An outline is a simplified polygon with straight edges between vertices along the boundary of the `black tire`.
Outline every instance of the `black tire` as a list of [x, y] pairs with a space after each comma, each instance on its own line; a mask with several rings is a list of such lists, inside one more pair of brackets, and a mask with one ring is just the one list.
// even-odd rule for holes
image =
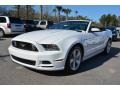
[[[80, 63], [79, 65], [76, 70], [73, 70], [71, 67], [71, 63], [70, 65], [71, 61], [70, 61], [73, 51], [78, 50], [79, 50], [80, 54], [80, 59], [81, 57], [79, 64], [80, 62], [81, 64], [82, 58], [82, 51], [79, 45], [77, 45], [73, 47], [70, 51], [67, 58], [65, 65], [65, 72], [68, 73], [76, 73], [79, 69], [80, 67]], [[76, 64], [77, 64], [77, 63], [76, 62]]]
[[117, 35], [115, 36], [113, 36], [112, 39], [113, 41], [117, 41]]
[[0, 28], [0, 38], [4, 36], [5, 35], [3, 30]]
[[111, 47], [112, 43], [112, 40], [109, 39], [107, 43], [103, 53], [106, 55], [108, 55], [110, 52]]

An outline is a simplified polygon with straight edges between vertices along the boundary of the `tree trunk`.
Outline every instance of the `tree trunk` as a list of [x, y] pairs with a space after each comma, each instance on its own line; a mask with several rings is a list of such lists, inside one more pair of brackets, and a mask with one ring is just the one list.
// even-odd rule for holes
[[43, 7], [44, 6], [40, 5], [40, 20], [44, 19], [43, 18]]
[[28, 8], [29, 10], [29, 5], [26, 5], [26, 18], [28, 21], [29, 17], [29, 11]]
[[77, 14], [76, 12], [76, 21], [78, 19]]
[[49, 14], [48, 16], [49, 12], [48, 10], [49, 10], [48, 6], [46, 6], [46, 7], [46, 20], [49, 20]]
[[60, 22], [60, 10], [58, 13], [58, 22]]
[[68, 14], [66, 14], [66, 22], [68, 19]]
[[55, 19], [56, 17], [56, 10], [55, 12]]
[[20, 18], [20, 5], [17, 5], [17, 17]]

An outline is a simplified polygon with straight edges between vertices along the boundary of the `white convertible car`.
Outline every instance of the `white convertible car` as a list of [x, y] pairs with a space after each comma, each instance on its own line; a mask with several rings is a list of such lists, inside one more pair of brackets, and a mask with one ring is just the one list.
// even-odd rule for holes
[[104, 54], [109, 54], [111, 46], [112, 34], [112, 32], [108, 30], [103, 30], [92, 26], [92, 22], [91, 21], [83, 20], [69, 20], [71, 21], [67, 21], [61, 22], [52, 26], [49, 30], [37, 31], [26, 33], [18, 36], [12, 39], [12, 42], [9, 48], [9, 52], [12, 60], [17, 63], [27, 67], [39, 70], [45, 70], [49, 71], [58, 70], [64, 70], [67, 72], [74, 72], [78, 71], [80, 67], [80, 63], [85, 60], [102, 52], [106, 53]]

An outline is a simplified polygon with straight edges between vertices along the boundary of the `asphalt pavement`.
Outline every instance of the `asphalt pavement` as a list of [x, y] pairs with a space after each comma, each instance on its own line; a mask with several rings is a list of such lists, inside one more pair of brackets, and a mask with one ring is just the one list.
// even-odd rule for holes
[[81, 64], [81, 67], [78, 73], [74, 74], [66, 74], [62, 71], [51, 72], [45, 71], [39, 71], [27, 68], [17, 64], [11, 61], [10, 56], [9, 58], [8, 48], [10, 44], [11, 38], [14, 38], [12, 37], [6, 37], [2, 39], [0, 39], [0, 84], [3, 85], [14, 85], [18, 84], [22, 85], [26, 84], [25, 85], [31, 84], [30, 85], [38, 84], [37, 85], [57, 85], [69, 85], [91, 85], [105, 85], [112, 84], [110, 85], [118, 84], [119, 86], [120, 82], [120, 40], [113, 42], [111, 52], [110, 54], [106, 56], [102, 54], [100, 54], [92, 58], [87, 60]]

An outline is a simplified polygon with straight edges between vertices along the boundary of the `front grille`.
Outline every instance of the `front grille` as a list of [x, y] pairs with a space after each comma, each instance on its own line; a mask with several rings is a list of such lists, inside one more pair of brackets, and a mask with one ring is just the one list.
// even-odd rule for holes
[[16, 41], [12, 41], [12, 46], [20, 49], [31, 51], [36, 51], [37, 53], [38, 50], [35, 45], [32, 44], [27, 42]]
[[13, 55], [10, 56], [17, 61], [21, 62], [26, 64], [35, 65], [35, 61], [25, 59], [17, 57]]

